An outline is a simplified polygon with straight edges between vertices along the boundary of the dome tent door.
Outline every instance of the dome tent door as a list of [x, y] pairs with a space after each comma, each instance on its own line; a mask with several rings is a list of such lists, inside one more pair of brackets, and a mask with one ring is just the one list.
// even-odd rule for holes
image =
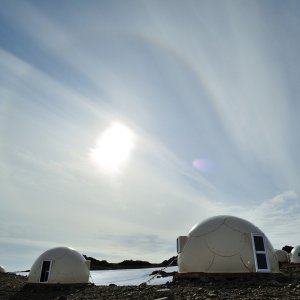
[[51, 268], [51, 265], [52, 261], [50, 260], [44, 260], [42, 264], [40, 280], [40, 282], [48, 282], [49, 277]]
[[269, 258], [266, 249], [264, 236], [260, 234], [253, 234], [252, 232], [252, 239], [254, 255], [254, 259], [256, 268], [256, 272], [270, 272]]

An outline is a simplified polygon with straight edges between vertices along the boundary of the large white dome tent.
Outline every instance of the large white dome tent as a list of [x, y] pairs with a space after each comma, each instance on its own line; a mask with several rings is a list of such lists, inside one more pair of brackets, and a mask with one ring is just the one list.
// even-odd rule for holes
[[72, 248], [66, 247], [57, 247], [49, 250], [41, 254], [36, 260], [33, 264], [28, 276], [28, 282], [33, 283], [48, 283], [52, 284], [59, 283], [63, 284], [84, 283], [89, 283], [90, 267], [90, 261], [86, 260], [82, 255]]
[[237, 217], [224, 215], [226, 216], [216, 216], [208, 219], [194, 226], [190, 231], [187, 236], [181, 236], [177, 239], [178, 255], [178, 265], [179, 273], [245, 273], [266, 272], [279, 273], [279, 263], [273, 247], [268, 239], [260, 229], [246, 220]]
[[300, 245], [298, 245], [296, 246], [292, 249], [290, 256], [290, 259], [291, 263], [300, 263]]

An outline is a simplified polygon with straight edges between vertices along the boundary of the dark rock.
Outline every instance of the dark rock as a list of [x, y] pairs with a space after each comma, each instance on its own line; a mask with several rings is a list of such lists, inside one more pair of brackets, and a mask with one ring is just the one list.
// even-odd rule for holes
[[174, 297], [172, 292], [171, 289], [167, 288], [163, 288], [165, 289], [160, 289], [156, 290], [156, 295], [161, 298], [163, 297], [167, 297], [167, 299], [173, 299]]
[[269, 283], [270, 286], [277, 287], [281, 287], [282, 285], [282, 283], [281, 283], [276, 280], [271, 280]]
[[67, 300], [67, 297], [63, 295], [58, 297], [57, 296], [56, 300]]
[[209, 292], [207, 295], [208, 298], [218, 298], [218, 295], [217, 294], [213, 292]]
[[136, 261], [132, 260], [125, 260], [121, 262], [117, 265], [129, 267], [149, 267], [153, 265], [150, 262], [137, 260]]
[[294, 247], [293, 246], [289, 246], [287, 245], [283, 247], [282, 246], [282, 250], [286, 251], [287, 253], [291, 253], [291, 252]]
[[165, 260], [160, 264], [163, 266], [177, 266], [177, 256], [174, 256], [170, 258], [171, 259]]
[[157, 278], [158, 276], [163, 277], [167, 277], [174, 276], [176, 272], [166, 272], [162, 270], [157, 270], [153, 271], [150, 275], [150, 276], [153, 275], [158, 275]]

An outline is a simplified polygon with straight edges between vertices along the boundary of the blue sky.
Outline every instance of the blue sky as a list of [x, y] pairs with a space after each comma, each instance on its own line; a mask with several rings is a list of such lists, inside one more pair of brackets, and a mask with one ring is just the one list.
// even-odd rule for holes
[[[263, 230], [276, 248], [299, 244], [300, 211], [299, 196], [299, 125], [300, 34], [300, 1], [163, 1], [4, 1], [0, 5], [0, 204], [0, 264], [10, 271], [29, 268], [39, 253], [56, 246], [70, 246], [88, 255], [107, 260], [142, 259], [159, 262], [176, 254], [176, 236], [187, 234], [194, 224], [214, 215], [229, 214], [248, 219]], [[109, 172], [92, 160], [90, 154], [98, 139], [113, 122], [120, 122], [134, 134], [134, 147], [119, 172]]]

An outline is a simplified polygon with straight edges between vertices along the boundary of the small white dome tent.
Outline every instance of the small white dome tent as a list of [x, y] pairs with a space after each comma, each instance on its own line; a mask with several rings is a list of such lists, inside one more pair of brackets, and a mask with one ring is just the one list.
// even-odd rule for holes
[[300, 245], [295, 246], [293, 249], [292, 249], [290, 257], [291, 263], [300, 263]]
[[289, 262], [289, 254], [284, 250], [283, 250], [277, 249], [279, 250], [275, 250], [275, 253], [277, 257], [278, 261], [278, 262], [282, 263], [286, 263]]
[[3, 266], [0, 266], [0, 273], [6, 273], [6, 272]]
[[178, 255], [178, 265], [179, 273], [198, 273], [202, 272], [207, 273], [241, 273], [270, 272], [279, 273], [279, 265], [277, 257], [271, 244], [263, 232], [257, 227], [251, 223], [243, 219], [232, 216], [216, 216], [206, 220], [201, 223], [194, 226], [190, 231], [187, 236], [182, 236], [177, 239]]
[[33, 283], [48, 283], [52, 284], [57, 283], [65, 284], [82, 283], [88, 283], [89, 277], [90, 261], [86, 260], [82, 255], [72, 248], [66, 247], [58, 247], [49, 250], [40, 255], [33, 264], [28, 276], [28, 282]]

